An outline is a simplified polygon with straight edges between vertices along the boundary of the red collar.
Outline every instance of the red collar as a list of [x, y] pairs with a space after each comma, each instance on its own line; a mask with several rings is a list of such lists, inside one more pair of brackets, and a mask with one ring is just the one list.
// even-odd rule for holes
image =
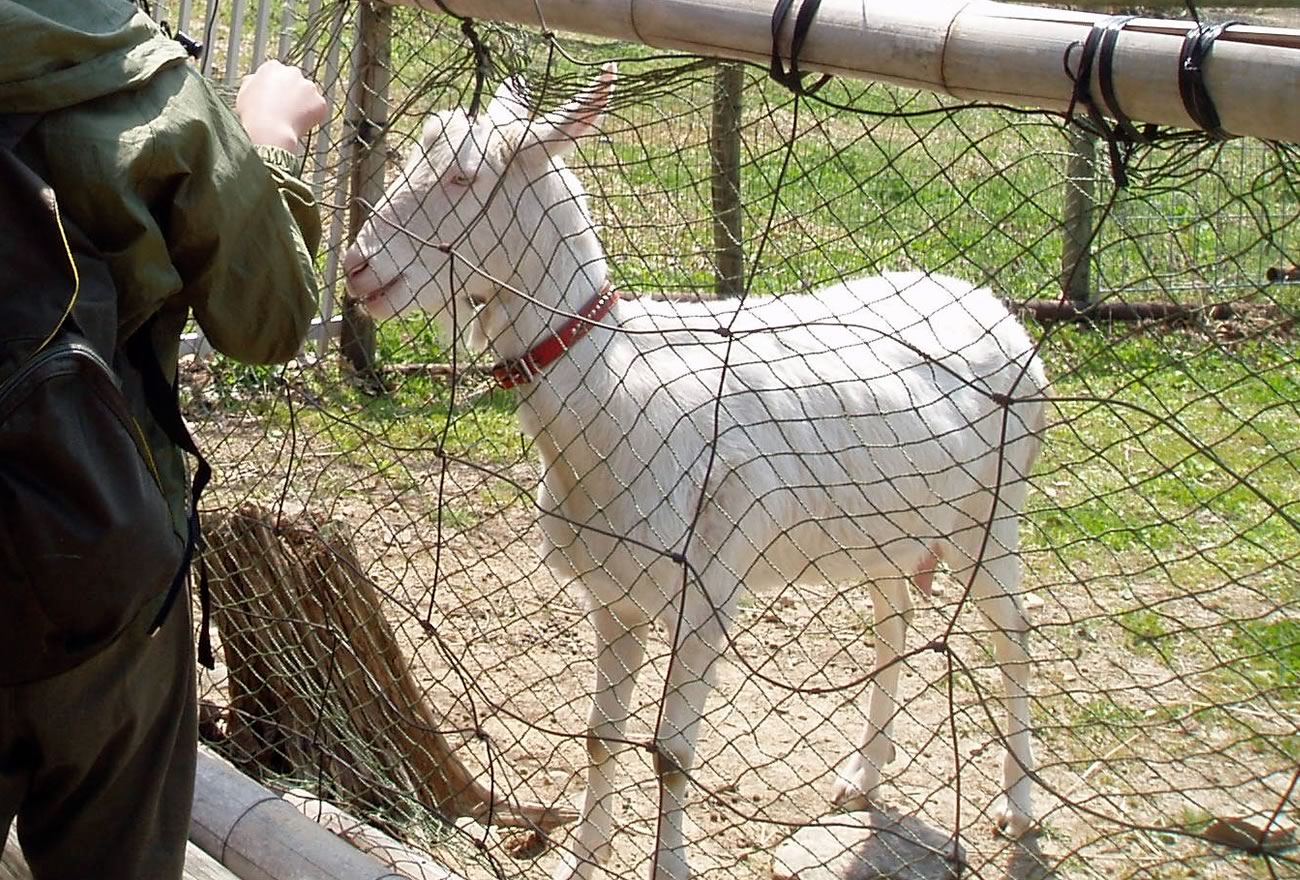
[[607, 279], [600, 290], [572, 317], [554, 333], [535, 346], [520, 358], [499, 362], [491, 368], [491, 374], [501, 388], [508, 388], [529, 383], [548, 366], [558, 359], [577, 341], [583, 337], [608, 313], [620, 296]]

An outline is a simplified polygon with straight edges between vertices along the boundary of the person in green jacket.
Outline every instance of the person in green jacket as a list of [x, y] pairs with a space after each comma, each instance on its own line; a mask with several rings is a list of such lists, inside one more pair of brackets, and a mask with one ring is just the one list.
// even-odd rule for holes
[[[249, 363], [273, 363], [290, 359], [300, 347], [318, 303], [313, 258], [320, 236], [320, 214], [310, 190], [298, 177], [298, 141], [327, 115], [319, 90], [296, 70], [271, 61], [244, 82], [233, 114], [199, 74], [180, 45], [167, 37], [129, 0], [0, 0], [0, 114], [39, 114], [39, 120], [16, 150], [53, 187], [62, 210], [104, 254], [119, 295], [119, 339], [144, 331], [164, 375], [175, 375], [181, 331], [191, 314], [215, 349]], [[30, 684], [0, 688], [0, 851], [16, 817], [19, 843], [37, 880], [181, 877], [190, 819], [197, 745], [195, 672], [189, 602], [181, 601], [151, 637], [151, 605], [109, 647], [70, 671]], [[186, 535], [188, 485], [184, 457], [152, 417], [146, 400], [129, 400], [153, 454], [179, 537]]]

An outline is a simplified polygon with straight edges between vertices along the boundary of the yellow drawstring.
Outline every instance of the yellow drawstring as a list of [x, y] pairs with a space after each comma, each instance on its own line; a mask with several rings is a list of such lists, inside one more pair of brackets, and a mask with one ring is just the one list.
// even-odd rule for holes
[[[53, 213], [74, 282], [72, 293], [63, 313], [50, 333], [32, 353], [32, 357], [36, 356], [52, 342], [72, 312], [78, 299], [80, 290], [80, 277], [69, 241], [61, 219], [57, 199], [51, 199]], [[142, 428], [136, 418], [128, 413], [139, 446], [150, 472], [161, 489], [162, 483], [161, 476]]]
[[55, 337], [60, 329], [71, 313], [79, 296], [80, 279], [73, 254], [63, 226], [58, 206], [57, 199], [52, 199], [52, 207], [56, 223], [72, 275], [74, 283], [72, 294], [62, 315], [50, 333], [33, 352], [33, 356], [41, 352]]

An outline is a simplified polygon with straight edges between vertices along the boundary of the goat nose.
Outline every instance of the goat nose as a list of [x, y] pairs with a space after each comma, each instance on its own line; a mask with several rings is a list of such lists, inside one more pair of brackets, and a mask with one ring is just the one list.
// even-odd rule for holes
[[368, 264], [368, 258], [363, 254], [358, 246], [354, 244], [346, 251], [343, 261], [343, 268], [345, 276], [349, 278], [353, 277], [366, 268]]

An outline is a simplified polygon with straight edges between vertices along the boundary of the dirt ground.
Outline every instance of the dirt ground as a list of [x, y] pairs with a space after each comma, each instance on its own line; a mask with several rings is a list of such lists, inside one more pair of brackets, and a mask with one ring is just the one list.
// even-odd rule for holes
[[[1028, 556], [1027, 586], [1033, 591], [1034, 719], [1042, 785], [1037, 797], [1044, 830], [1021, 845], [995, 835], [987, 815], [998, 792], [1001, 758], [993, 722], [1001, 718], [1000, 685], [973, 610], [963, 609], [953, 627], [951, 675], [947, 655], [926, 651], [906, 663], [895, 735], [899, 756], [887, 770], [886, 805], [946, 836], [959, 832], [971, 877], [1251, 877], [1253, 868], [1180, 833], [1210, 815], [1239, 815], [1281, 803], [1295, 770], [1284, 754], [1260, 746], [1295, 729], [1295, 717], [1240, 705], [1234, 722], [1181, 710], [1214, 699], [1198, 669], [1175, 671], [1150, 653], [1134, 649], [1108, 614], [1135, 586], [1099, 557], [1093, 570], [1064, 573], [1050, 555]], [[577, 806], [584, 784], [584, 723], [594, 671], [589, 628], [577, 598], [538, 563], [531, 506], [502, 487], [535, 483], [535, 468], [527, 462], [486, 470], [405, 457], [400, 475], [377, 476], [372, 452], [334, 450], [322, 439], [260, 429], [253, 420], [218, 420], [203, 429], [219, 434], [217, 507], [253, 498], [315, 509], [346, 524], [369, 575], [386, 597], [387, 614], [418, 683], [450, 731], [481, 731], [487, 738], [459, 735], [460, 755], [518, 800]], [[687, 828], [693, 867], [698, 877], [735, 880], [769, 877], [773, 849], [794, 830], [827, 813], [832, 772], [859, 736], [871, 659], [869, 599], [860, 587], [799, 587], [745, 601], [731, 652], [703, 723]], [[645, 878], [654, 837], [657, 790], [648, 750], [634, 747], [623, 753], [612, 877]], [[491, 871], [540, 878], [559, 862], [554, 845], [515, 859], [519, 834], [471, 827], [433, 846], [437, 855], [473, 878]], [[636, 692], [627, 739], [637, 745], [651, 742], [669, 648], [657, 632]], [[922, 645], [949, 627], [961, 596], [960, 586], [944, 578], [944, 594], [931, 602], [920, 598], [911, 645]], [[1190, 627], [1217, 619], [1202, 601], [1180, 609]], [[1245, 585], [1214, 600], [1238, 608], [1254, 600]], [[220, 676], [205, 683], [207, 698], [222, 702]], [[1151, 582], [1146, 589], [1174, 594], [1174, 584]], [[286, 482], [283, 464], [295, 462]]]

